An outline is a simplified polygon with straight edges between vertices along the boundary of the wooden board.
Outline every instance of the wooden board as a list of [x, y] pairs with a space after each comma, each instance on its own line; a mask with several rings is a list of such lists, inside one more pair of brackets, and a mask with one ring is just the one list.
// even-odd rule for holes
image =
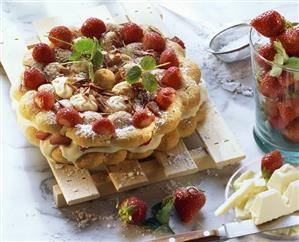
[[[209, 100], [206, 118], [197, 128], [195, 133], [192, 136], [180, 141], [179, 145], [172, 150], [166, 153], [162, 152], [155, 152], [153, 159], [142, 161], [127, 161], [118, 165], [110, 166], [104, 171], [99, 171], [92, 174], [87, 170], [79, 170], [70, 165], [58, 166], [49, 161], [50, 166], [56, 179], [58, 184], [53, 187], [54, 199], [57, 207], [76, 204], [135, 188], [176, 177], [191, 174], [204, 169], [213, 168], [217, 168], [240, 161], [245, 157], [234, 137], [214, 105]], [[154, 6], [146, 4], [137, 5], [137, 12], [135, 4], [123, 4], [119, 5], [119, 12], [110, 12], [103, 6], [94, 8], [90, 11], [81, 14], [82, 21], [90, 16], [96, 17], [99, 12], [102, 18], [116, 23], [128, 21], [132, 21], [144, 24], [154, 25], [167, 35], [167, 31], [160, 14]], [[51, 18], [34, 23], [39, 39], [43, 41], [48, 41], [47, 37], [45, 36], [54, 25], [61, 24], [61, 18]], [[9, 78], [13, 84], [17, 77], [9, 65], [16, 62], [14, 55], [6, 55], [4, 67], [8, 74]], [[23, 57], [23, 52], [19, 51], [18, 58]], [[30, 45], [35, 42], [30, 41]], [[12, 49], [11, 44], [8, 48]]]

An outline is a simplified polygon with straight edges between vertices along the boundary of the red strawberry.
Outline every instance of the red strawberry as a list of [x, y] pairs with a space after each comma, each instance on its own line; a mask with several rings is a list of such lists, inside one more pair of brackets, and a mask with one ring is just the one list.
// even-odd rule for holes
[[40, 109], [44, 111], [48, 111], [52, 109], [54, 105], [55, 101], [55, 97], [53, 93], [54, 92], [47, 91], [43, 90], [45, 91], [38, 91], [34, 98], [34, 102], [36, 106]]
[[288, 29], [278, 37], [287, 53], [288, 54], [291, 56], [299, 57], [299, 26], [295, 26], [297, 27], [290, 28]]
[[125, 24], [124, 25], [121, 29], [122, 40], [123, 39], [125, 43], [126, 44], [127, 44], [135, 42], [141, 42], [143, 37], [143, 32], [142, 28], [138, 25], [134, 23], [130, 22]]
[[299, 120], [297, 119], [293, 121], [286, 127], [286, 128], [283, 132], [284, 137], [290, 141], [294, 143], [299, 143]]
[[55, 145], [69, 145], [72, 141], [71, 139], [63, 135], [61, 135], [57, 133], [51, 135], [49, 140], [50, 144]]
[[174, 89], [170, 87], [166, 87], [158, 91], [156, 98], [156, 101], [160, 108], [164, 110], [166, 110], [172, 103], [175, 97], [176, 93], [175, 89]]
[[52, 133], [49, 133], [41, 131], [38, 130], [37, 132], [36, 130], [35, 137], [40, 140], [44, 140], [48, 138], [51, 134]]
[[96, 133], [100, 135], [107, 136], [113, 135], [115, 132], [115, 126], [111, 120], [107, 118], [100, 118], [92, 123], [92, 130]]
[[[268, 44], [261, 46], [258, 51], [259, 55], [270, 61], [273, 61], [274, 59], [275, 53], [276, 55], [276, 50], [274, 48], [272, 43], [268, 43]], [[267, 70], [270, 69], [270, 65], [268, 63], [258, 56], [256, 58], [257, 62], [259, 65]]]
[[268, 74], [267, 74], [261, 79], [260, 84], [260, 91], [263, 95], [267, 97], [274, 98], [283, 96], [284, 92], [284, 91], [277, 78], [275, 77], [273, 77]]
[[278, 109], [281, 117], [284, 122], [288, 123], [293, 120], [299, 116], [299, 99], [287, 99], [278, 103]]
[[282, 119], [279, 114], [275, 116], [269, 116], [268, 119], [269, 122], [272, 127], [280, 130], [284, 129], [286, 127], [287, 123], [285, 123]]
[[39, 69], [32, 67], [33, 68], [26, 69], [24, 73], [23, 85], [27, 88], [30, 89], [36, 89], [41, 85], [47, 83], [47, 80], [44, 74]]
[[155, 120], [155, 116], [152, 112], [147, 109], [143, 109], [145, 110], [138, 111], [134, 113], [132, 122], [134, 127], [139, 128], [144, 128], [148, 126]]
[[266, 179], [270, 178], [272, 174], [275, 170], [280, 168], [283, 164], [283, 162], [284, 162], [282, 157], [280, 151], [276, 150], [264, 155], [261, 160], [261, 170], [263, 175]]
[[264, 105], [266, 113], [268, 114], [266, 115], [273, 117], [279, 115], [278, 109], [277, 104], [278, 106], [278, 102], [275, 100], [268, 98], [266, 98]]
[[197, 213], [204, 205], [206, 201], [205, 193], [199, 190], [195, 187], [191, 186], [192, 187], [185, 187], [177, 188], [174, 193], [173, 195], [175, 200], [174, 203], [175, 208], [182, 222], [187, 223], [191, 221], [192, 219]]
[[92, 38], [94, 37], [98, 39], [101, 37], [102, 33], [106, 32], [106, 28], [105, 23], [101, 20], [97, 18], [88, 18], [82, 25], [80, 30], [82, 34], [83, 35], [87, 37]]
[[57, 47], [59, 47], [65, 49], [70, 49], [72, 45], [73, 34], [71, 31], [71, 30], [64, 26], [57, 26], [52, 28], [49, 34], [49, 40]]
[[60, 108], [56, 114], [56, 119], [57, 123], [64, 126], [68, 128], [74, 127], [75, 125], [80, 124], [82, 123], [82, 119], [78, 111], [73, 108], [62, 108], [61, 110]]
[[253, 19], [251, 22], [252, 27], [256, 29], [258, 32], [266, 37], [275, 37], [282, 33], [285, 29], [285, 23], [284, 19], [277, 11], [271, 10], [266, 12], [265, 12]]
[[184, 43], [179, 37], [175, 36], [169, 40], [171, 40], [171, 41], [175, 42], [180, 45], [184, 50], [185, 48], [185, 44]]
[[125, 223], [127, 223], [137, 225], [141, 224], [145, 218], [146, 214], [147, 207], [144, 201], [138, 198], [133, 196], [134, 197], [129, 197], [123, 200], [120, 204], [118, 208], [118, 214], [121, 220]]
[[55, 60], [55, 54], [54, 50], [47, 45], [48, 44], [42, 43], [40, 43], [36, 45], [35, 46], [33, 49], [32, 56], [35, 61], [45, 64], [56, 61]]
[[169, 67], [164, 73], [161, 80], [160, 79], [161, 84], [165, 85], [166, 86], [171, 87], [177, 90], [177, 89], [181, 88], [182, 84], [183, 84], [182, 80], [182, 76], [179, 68], [177, 67]]
[[152, 49], [158, 52], [160, 52], [164, 50], [166, 45], [165, 40], [161, 35], [155, 32], [149, 32], [144, 35], [143, 42], [143, 46], [144, 50]]
[[293, 73], [283, 71], [281, 75], [278, 78], [278, 80], [281, 86], [286, 87], [288, 87], [294, 84], [295, 82], [295, 81]]
[[170, 63], [166, 65], [164, 65], [160, 68], [162, 68], [166, 69], [172, 66], [180, 67], [179, 66], [179, 61], [174, 50], [172, 49], [165, 49], [161, 54], [159, 61], [159, 65], [166, 63]]

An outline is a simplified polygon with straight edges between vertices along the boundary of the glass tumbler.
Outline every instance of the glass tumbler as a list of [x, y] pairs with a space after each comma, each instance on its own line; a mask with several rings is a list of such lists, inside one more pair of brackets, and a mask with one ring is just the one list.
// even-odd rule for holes
[[299, 70], [291, 69], [278, 64], [274, 64], [261, 56], [258, 52], [260, 47], [271, 41], [269, 39], [259, 34], [255, 29], [251, 28], [250, 33], [250, 43], [252, 67], [255, 86], [255, 110], [256, 120], [254, 130], [254, 136], [257, 143], [264, 152], [269, 152], [275, 149], [279, 149], [285, 156], [292, 156], [298, 157], [298, 164], [299, 162]]

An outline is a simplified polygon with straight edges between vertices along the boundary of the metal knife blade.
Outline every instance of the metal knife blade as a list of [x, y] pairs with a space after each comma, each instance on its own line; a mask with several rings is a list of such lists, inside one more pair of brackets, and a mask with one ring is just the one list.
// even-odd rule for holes
[[269, 231], [279, 229], [285, 228], [293, 226], [299, 225], [299, 212], [294, 214], [282, 217], [269, 222], [265, 223], [261, 225], [255, 225], [253, 221], [254, 220], [246, 220], [238, 222], [234, 222], [225, 224], [221, 227], [218, 229], [221, 239], [228, 239], [250, 235]]

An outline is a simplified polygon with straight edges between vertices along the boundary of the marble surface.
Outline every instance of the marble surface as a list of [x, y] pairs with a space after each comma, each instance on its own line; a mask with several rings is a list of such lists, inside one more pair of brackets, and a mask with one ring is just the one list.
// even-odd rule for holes
[[[86, 203], [68, 208], [58, 209], [54, 208], [51, 188], [55, 181], [48, 165], [39, 150], [29, 145], [20, 132], [15, 121], [15, 116], [11, 108], [9, 97], [9, 89], [10, 85], [2, 68], [0, 72], [1, 86], [1, 119], [2, 125], [1, 134], [2, 138], [1, 181], [1, 239], [6, 241], [141, 241], [150, 239], [153, 235], [132, 227], [122, 227], [116, 218], [116, 204], [119, 199], [129, 195], [136, 195], [147, 201], [149, 208], [171, 192], [176, 186], [192, 184], [197, 186], [206, 191], [207, 199], [207, 204], [198, 215], [193, 223], [187, 226], [181, 225], [173, 214], [171, 221], [171, 225], [175, 232], [197, 229], [209, 229], [218, 227], [223, 223], [234, 220], [231, 215], [217, 218], [213, 215], [214, 211], [223, 200], [224, 189], [229, 177], [237, 167], [230, 167], [220, 170], [213, 170], [205, 171], [189, 176], [162, 183], [156, 184], [122, 194], [118, 196], [111, 196], [104, 199]], [[258, 159], [262, 153], [258, 148], [253, 139], [252, 130], [254, 123], [254, 98], [228, 92], [222, 88], [221, 81], [236, 80], [247, 86], [253, 86], [249, 59], [235, 64], [224, 64], [205, 51], [208, 39], [217, 28], [233, 22], [242, 22], [267, 9], [273, 8], [273, 3], [278, 9], [282, 3], [274, 1], [271, 5], [268, 0], [259, 4], [253, 3], [229, 3], [224, 1], [220, 3], [208, 3], [202, 2], [185, 4], [186, 15], [196, 21], [189, 21], [161, 7], [165, 21], [172, 33], [184, 39], [187, 47], [187, 55], [201, 65], [203, 76], [206, 81], [209, 91], [209, 96], [215, 103], [240, 143], [247, 157], [242, 164]], [[3, 7], [4, 18], [17, 27], [24, 38], [30, 38], [34, 32], [30, 22], [50, 16], [68, 15], [74, 18], [80, 9], [99, 5], [100, 2], [89, 1], [84, 3], [74, 1], [70, 3], [22, 3], [4, 2]], [[84, 219], [87, 213], [94, 220], [89, 225]], [[242, 241], [265, 240], [260, 238], [245, 237]], [[105, 2], [109, 9], [117, 7], [116, 3]]]

